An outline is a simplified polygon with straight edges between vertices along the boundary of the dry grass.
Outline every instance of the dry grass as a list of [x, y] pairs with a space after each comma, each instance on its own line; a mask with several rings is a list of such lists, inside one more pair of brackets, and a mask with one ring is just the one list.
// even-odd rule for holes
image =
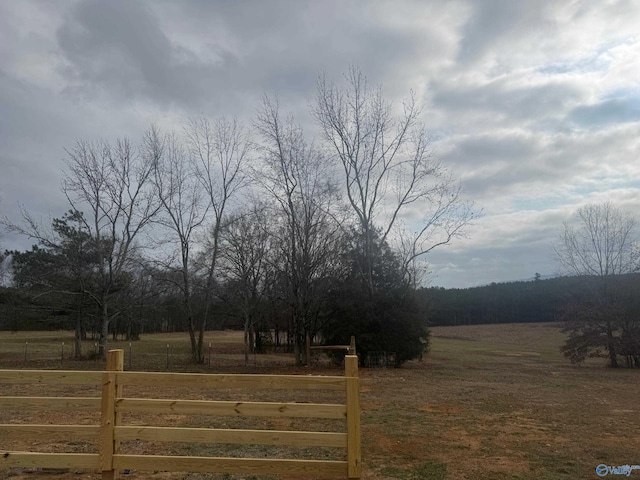
[[[639, 371], [605, 369], [605, 361], [596, 359], [581, 367], [570, 365], [558, 351], [563, 338], [557, 327], [546, 323], [433, 328], [432, 350], [424, 361], [411, 363], [402, 369], [362, 370], [362, 420], [364, 479], [412, 479], [535, 480], [598, 478], [593, 470], [600, 462], [611, 465], [640, 464], [640, 425], [638, 421]], [[212, 366], [195, 367], [185, 362], [188, 357], [188, 341], [185, 334], [148, 336], [133, 345], [133, 368], [147, 359], [147, 369], [166, 369], [166, 342], [174, 346], [175, 361], [169, 366], [176, 370], [338, 374], [340, 370], [327, 367], [309, 369], [295, 368], [290, 357], [281, 355], [258, 356], [255, 364], [244, 368], [238, 334], [212, 332]], [[76, 368], [101, 367], [100, 362], [79, 362], [50, 357], [47, 361], [43, 347], [41, 360], [36, 355], [36, 343], [72, 341], [67, 333], [29, 335], [2, 333], [0, 337], [0, 368]], [[87, 472], [59, 474], [0, 472], [0, 479], [12, 475], [15, 480], [40, 478], [55, 479], [98, 479], [99, 475]], [[135, 472], [125, 478], [179, 479], [242, 478], [222, 475], [172, 474]], [[227, 447], [177, 447], [182, 453], [230, 455], [240, 453]], [[211, 418], [163, 418], [173, 425], [215, 425]], [[33, 342], [33, 357], [25, 364], [20, 354], [25, 341]], [[25, 416], [0, 412], [0, 422], [27, 420]], [[259, 428], [288, 428], [280, 421], [265, 419]], [[183, 394], [194, 398], [207, 398], [215, 393], [190, 391]], [[156, 452], [170, 447], [159, 444], [134, 446]], [[219, 419], [231, 428], [243, 425], [238, 419]], [[285, 454], [281, 451], [269, 452], [254, 448], [249, 454]], [[76, 441], [70, 448], [80, 451], [89, 447]], [[116, 346], [128, 349], [128, 342]], [[328, 424], [320, 426], [331, 430], [334, 426]], [[229, 393], [215, 392], [216, 398]]]

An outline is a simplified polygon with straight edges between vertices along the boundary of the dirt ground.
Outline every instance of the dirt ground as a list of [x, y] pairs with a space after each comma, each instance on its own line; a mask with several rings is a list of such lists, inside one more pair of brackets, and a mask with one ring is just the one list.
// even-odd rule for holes
[[[595, 467], [602, 463], [609, 465], [640, 465], [640, 423], [638, 419], [638, 400], [640, 392], [640, 371], [627, 369], [613, 370], [605, 367], [605, 360], [593, 359], [583, 366], [570, 365], [558, 352], [563, 338], [557, 326], [548, 323], [432, 328], [431, 352], [420, 362], [412, 362], [399, 369], [361, 369], [361, 399], [362, 407], [363, 479], [385, 479], [556, 480], [596, 479]], [[223, 355], [207, 371], [316, 374], [341, 374], [341, 369], [324, 365], [307, 368], [295, 368], [288, 356], [279, 355], [263, 358], [244, 368], [236, 337], [229, 335]], [[160, 453], [167, 450], [190, 455], [291, 455], [287, 449], [240, 449], [224, 446], [169, 447], [165, 444], [137, 444], [126, 447], [141, 452]], [[0, 411], [0, 423], [97, 423], [91, 415], [79, 418], [72, 412], [55, 414]], [[51, 472], [0, 470], [0, 478], [65, 480], [100, 479], [100, 474], [89, 472]], [[204, 426], [234, 428], [245, 426], [239, 418], [190, 418], [176, 415], [153, 420], [169, 425]], [[119, 478], [144, 479], [194, 479], [269, 478], [205, 474], [170, 474], [158, 472], [133, 472]], [[46, 440], [37, 447], [40, 451], [96, 451], [91, 443]], [[262, 419], [252, 427], [280, 429], [301, 427], [295, 420]], [[35, 368], [31, 365], [20, 365], [15, 355], [1, 354], [6, 340], [0, 336], [0, 368]], [[2, 395], [32, 395], [37, 387], [2, 385]], [[0, 438], [0, 449], [28, 449], [32, 443], [7, 443]], [[211, 398], [212, 392], [180, 392], [180, 397]], [[293, 454], [297, 456], [318, 455], [329, 458], [336, 453], [317, 450]], [[317, 425], [320, 429], [339, 430], [341, 426], [326, 421]], [[158, 393], [138, 389], [125, 395], [143, 396]], [[331, 401], [328, 392], [326, 397], [301, 398], [297, 401]], [[83, 386], [82, 396], [99, 395]], [[62, 387], [47, 394], [67, 394]], [[215, 399], [231, 393], [215, 392]], [[163, 392], [166, 399], [178, 392]], [[75, 362], [68, 361], [63, 367], [69, 369]], [[156, 338], [159, 346], [167, 339]]]

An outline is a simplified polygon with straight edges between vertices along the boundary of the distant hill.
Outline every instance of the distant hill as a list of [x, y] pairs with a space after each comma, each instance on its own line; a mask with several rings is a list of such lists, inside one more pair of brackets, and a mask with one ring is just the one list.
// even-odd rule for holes
[[[546, 275], [535, 280], [495, 283], [483, 286], [461, 289], [447, 289], [440, 287], [422, 288], [419, 293], [428, 308], [428, 317], [430, 325], [459, 325], [505, 323], [549, 322], [561, 320], [562, 309], [569, 303], [578, 302], [589, 295], [589, 290], [586, 286], [588, 282], [597, 282], [603, 279], [596, 277], [559, 277]], [[620, 283], [640, 286], [640, 274], [631, 274], [616, 277]]]
[[519, 281], [524, 281], [524, 282], [540, 280], [547, 280], [554, 279], [560, 277], [560, 275], [556, 274], [541, 274], [536, 280], [536, 277], [531, 277], [526, 279], [518, 280]]

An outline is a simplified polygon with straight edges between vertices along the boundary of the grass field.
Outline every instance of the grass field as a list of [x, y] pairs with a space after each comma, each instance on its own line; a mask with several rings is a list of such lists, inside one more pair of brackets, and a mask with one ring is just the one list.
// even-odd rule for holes
[[[605, 368], [605, 360], [593, 359], [583, 366], [572, 366], [558, 352], [563, 338], [557, 326], [549, 324], [509, 324], [432, 328], [431, 351], [422, 362], [412, 362], [400, 369], [362, 370], [362, 404], [363, 478], [376, 479], [570, 480], [599, 478], [594, 469], [600, 463], [611, 465], [640, 464], [640, 371]], [[170, 345], [170, 370], [225, 371], [272, 373], [336, 374], [341, 371], [325, 366], [294, 368], [291, 357], [284, 355], [257, 356], [248, 367], [243, 366], [240, 335], [233, 332], [211, 332], [212, 364], [196, 368], [188, 363], [188, 340], [185, 334], [146, 336], [131, 346], [133, 369], [166, 369], [166, 344]], [[102, 368], [99, 361], [79, 362], [61, 358], [61, 341], [70, 346], [71, 334], [57, 332], [32, 334], [0, 333], [0, 368]], [[98, 479], [99, 475], [86, 472], [79, 473], [51, 474], [0, 471], [0, 478]], [[172, 474], [135, 472], [125, 478], [181, 479], [240, 478], [220, 475]], [[129, 368], [127, 342], [110, 345], [125, 349], [125, 368]], [[7, 417], [6, 413], [0, 412], [0, 423], [27, 420]], [[203, 447], [193, 454], [211, 454], [211, 448]], [[29, 341], [26, 364], [24, 360], [24, 343]], [[178, 426], [183, 418], [168, 419]], [[284, 428], [272, 422], [265, 428]], [[640, 470], [630, 475], [640, 477]]]

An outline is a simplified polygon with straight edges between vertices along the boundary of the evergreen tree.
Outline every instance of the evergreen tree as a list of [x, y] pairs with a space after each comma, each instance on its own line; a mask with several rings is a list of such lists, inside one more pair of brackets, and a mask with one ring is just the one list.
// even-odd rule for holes
[[[405, 281], [401, 259], [377, 235], [371, 251], [375, 257], [374, 269], [369, 270], [369, 263], [361, 246], [364, 240], [356, 233], [352, 233], [347, 240], [343, 254], [343, 260], [348, 267], [347, 274], [341, 281], [337, 281], [331, 293], [328, 308], [329, 321], [323, 331], [325, 339], [329, 344], [348, 344], [351, 336], [356, 336], [358, 353], [365, 366], [372, 352], [381, 352], [394, 353], [397, 367], [407, 361], [421, 357], [428, 347], [427, 318], [414, 289]], [[370, 280], [373, 280], [374, 292], [370, 291]]]

